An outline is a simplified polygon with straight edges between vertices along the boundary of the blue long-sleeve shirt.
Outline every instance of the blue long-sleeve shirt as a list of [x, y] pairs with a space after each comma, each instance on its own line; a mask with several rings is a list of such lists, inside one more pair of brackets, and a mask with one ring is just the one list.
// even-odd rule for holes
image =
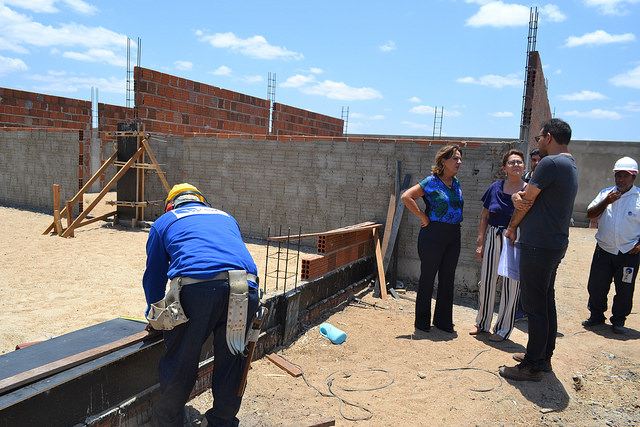
[[[243, 240], [236, 220], [225, 212], [195, 202], [186, 204], [166, 213], [156, 220], [150, 230], [146, 247], [147, 257], [146, 269], [143, 278], [143, 287], [147, 303], [147, 313], [150, 305], [164, 298], [167, 280], [176, 277], [189, 277], [197, 279], [211, 279], [221, 272], [230, 270], [241, 269], [257, 276], [257, 267]], [[257, 283], [249, 282], [250, 286], [257, 287]]]

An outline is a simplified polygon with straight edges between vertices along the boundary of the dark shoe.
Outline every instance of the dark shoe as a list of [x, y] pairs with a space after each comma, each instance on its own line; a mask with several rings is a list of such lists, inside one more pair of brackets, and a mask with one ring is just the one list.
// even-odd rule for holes
[[422, 327], [415, 326], [415, 333], [419, 333], [422, 332], [426, 333], [430, 332], [430, 328], [429, 326], [424, 328]]
[[613, 333], [622, 335], [625, 334], [626, 334], [626, 328], [622, 325], [614, 325], [616, 324], [612, 325], [612, 329]]
[[521, 363], [513, 367], [500, 366], [499, 373], [502, 377], [519, 381], [540, 381], [542, 378], [542, 371], [537, 370], [533, 369], [530, 365], [525, 362], [521, 362]]
[[449, 327], [444, 327], [437, 325], [433, 325], [437, 328], [445, 332], [449, 333], [453, 333], [455, 332], [454, 327], [454, 325], [448, 326]]
[[[518, 362], [523, 362], [525, 358], [525, 354], [523, 353], [516, 353], [512, 355], [513, 359]], [[546, 364], [543, 370], [543, 372], [551, 372], [552, 370], [551, 358], [547, 358], [546, 360]]]
[[585, 320], [582, 322], [582, 326], [587, 327], [591, 327], [606, 323], [604, 318], [599, 318], [589, 317], [589, 318]]

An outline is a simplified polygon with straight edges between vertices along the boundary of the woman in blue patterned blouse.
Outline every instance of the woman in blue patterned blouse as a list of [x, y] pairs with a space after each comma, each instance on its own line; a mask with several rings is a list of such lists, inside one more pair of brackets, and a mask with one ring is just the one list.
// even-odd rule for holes
[[[404, 192], [401, 198], [408, 209], [420, 219], [421, 225], [418, 240], [418, 252], [421, 262], [421, 271], [416, 302], [415, 329], [427, 332], [431, 328], [431, 302], [436, 274], [438, 274], [438, 286], [433, 324], [437, 328], [450, 333], [454, 333], [453, 315], [453, 290], [455, 274], [461, 246], [460, 224], [463, 219], [463, 204], [462, 191], [456, 175], [462, 163], [462, 154], [459, 147], [454, 145], [447, 145], [439, 150], [435, 158], [435, 164], [432, 168], [432, 174]], [[422, 197], [426, 204], [424, 213], [415, 201]]]

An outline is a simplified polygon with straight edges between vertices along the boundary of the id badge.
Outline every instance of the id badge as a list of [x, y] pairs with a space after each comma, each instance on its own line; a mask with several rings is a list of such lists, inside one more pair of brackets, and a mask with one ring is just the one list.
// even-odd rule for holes
[[623, 267], [623, 269], [622, 282], [627, 283], [631, 283], [633, 278], [634, 271], [634, 267]]

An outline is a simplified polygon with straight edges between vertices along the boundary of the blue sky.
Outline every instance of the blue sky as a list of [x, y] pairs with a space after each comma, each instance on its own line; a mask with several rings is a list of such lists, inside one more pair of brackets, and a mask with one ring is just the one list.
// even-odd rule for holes
[[344, 106], [349, 108], [348, 133], [428, 136], [433, 134], [434, 107], [444, 108], [442, 134], [446, 136], [517, 138], [519, 134], [530, 7], [538, 7], [539, 21], [536, 46], [541, 55], [552, 112], [572, 124], [574, 139], [640, 141], [640, 0], [573, 0], [534, 4], [479, 0], [385, 1], [287, 1], [166, 1], [8, 0], [0, 0], [0, 86], [88, 100], [93, 86], [99, 90], [99, 101], [123, 106], [126, 102], [126, 38], [132, 39], [131, 62], [136, 63], [136, 39], [142, 39], [141, 66], [266, 99], [268, 72], [276, 75], [275, 101], [340, 118]]

